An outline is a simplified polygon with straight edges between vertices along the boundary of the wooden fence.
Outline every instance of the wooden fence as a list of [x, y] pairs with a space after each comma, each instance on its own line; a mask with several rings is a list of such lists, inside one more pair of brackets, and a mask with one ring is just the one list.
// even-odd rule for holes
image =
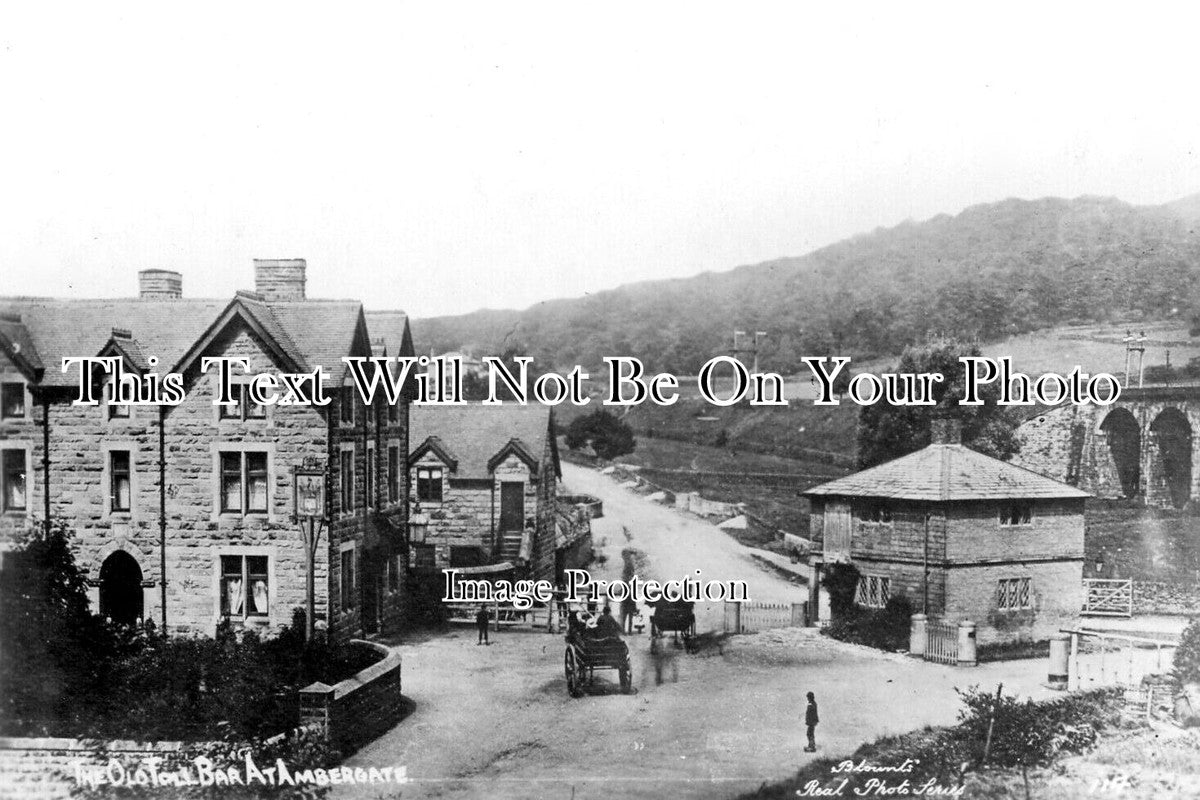
[[728, 633], [751, 633], [764, 630], [791, 627], [805, 627], [808, 623], [807, 602], [793, 603], [741, 602], [726, 602], [724, 608], [724, 631]]
[[1110, 686], [1137, 687], [1147, 675], [1160, 675], [1171, 672], [1177, 641], [1084, 630], [1064, 630], [1071, 638], [1068, 666], [1068, 689], [1073, 690], [1098, 688]]
[[958, 665], [959, 648], [958, 625], [954, 623], [929, 620], [926, 627], [927, 637], [926, 646], [923, 658], [928, 661], [952, 665]]
[[1128, 618], [1132, 616], [1133, 600], [1133, 581], [1112, 579], [1083, 579], [1084, 597], [1083, 616], [1114, 616]]

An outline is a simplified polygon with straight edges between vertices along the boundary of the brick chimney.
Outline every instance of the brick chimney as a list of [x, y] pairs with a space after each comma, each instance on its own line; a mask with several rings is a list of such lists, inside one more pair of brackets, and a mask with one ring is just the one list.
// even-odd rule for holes
[[947, 414], [936, 414], [931, 421], [931, 444], [954, 445], [961, 444], [962, 436], [962, 423], [958, 417]]
[[306, 259], [254, 259], [255, 275], [255, 290], [266, 302], [301, 301], [306, 300]]
[[182, 297], [182, 274], [174, 271], [158, 269], [148, 269], [139, 271], [138, 275], [139, 285], [139, 299], [178, 299]]

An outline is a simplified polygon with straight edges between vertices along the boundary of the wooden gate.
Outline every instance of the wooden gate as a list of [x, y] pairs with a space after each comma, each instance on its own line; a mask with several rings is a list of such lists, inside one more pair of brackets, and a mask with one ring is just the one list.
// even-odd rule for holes
[[1097, 579], [1083, 579], [1085, 599], [1082, 614], [1086, 616], [1114, 616], [1128, 618], [1132, 616], [1133, 593], [1133, 580]]
[[1177, 641], [1085, 630], [1065, 630], [1071, 637], [1068, 667], [1068, 689], [1073, 690], [1084, 690], [1109, 686], [1138, 687], [1146, 675], [1163, 675], [1169, 673], [1173, 664]]
[[726, 602], [724, 610], [724, 630], [728, 633], [751, 633], [764, 630], [788, 627], [804, 627], [807, 623], [807, 603]]
[[927, 622], [927, 641], [924, 656], [925, 660], [951, 665], [958, 665], [958, 627], [956, 623], [933, 621]]

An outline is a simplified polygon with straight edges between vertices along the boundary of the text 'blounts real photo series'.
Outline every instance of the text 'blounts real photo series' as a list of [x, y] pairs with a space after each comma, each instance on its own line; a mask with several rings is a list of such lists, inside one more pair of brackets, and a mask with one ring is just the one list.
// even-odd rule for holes
[[904, 797], [1186, 800], [1200, 795], [1200, 112], [1192, 102], [1191, 8], [1007, 7], [1000, 12], [935, 2], [819, 8], [786, 4], [364, 4], [334, 9], [270, 2], [245, 6], [15, 6], [0, 10], [3, 187], [0, 193], [0, 798], [743, 800]]

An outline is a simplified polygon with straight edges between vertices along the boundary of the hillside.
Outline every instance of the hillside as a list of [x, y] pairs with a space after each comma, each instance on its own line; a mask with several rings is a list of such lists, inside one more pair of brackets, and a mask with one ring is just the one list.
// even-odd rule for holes
[[763, 368], [795, 373], [800, 355], [836, 352], [861, 358], [894, 356], [908, 343], [937, 332], [988, 342], [1065, 323], [1118, 323], [1145, 318], [1189, 319], [1199, 294], [1200, 237], [1192, 229], [1200, 220], [1200, 195], [1162, 206], [1134, 206], [1112, 198], [1007, 200], [856, 236], [805, 255], [688, 278], [632, 284], [585, 297], [544, 302], [523, 311], [483, 311], [461, 316], [416, 320], [413, 326], [418, 352], [471, 348], [484, 354], [512, 349], [534, 356], [541, 367], [595, 366], [604, 355], [636, 354], [652, 369], [691, 374], [713, 354], [727, 349], [733, 328], [770, 333], [759, 360]]

